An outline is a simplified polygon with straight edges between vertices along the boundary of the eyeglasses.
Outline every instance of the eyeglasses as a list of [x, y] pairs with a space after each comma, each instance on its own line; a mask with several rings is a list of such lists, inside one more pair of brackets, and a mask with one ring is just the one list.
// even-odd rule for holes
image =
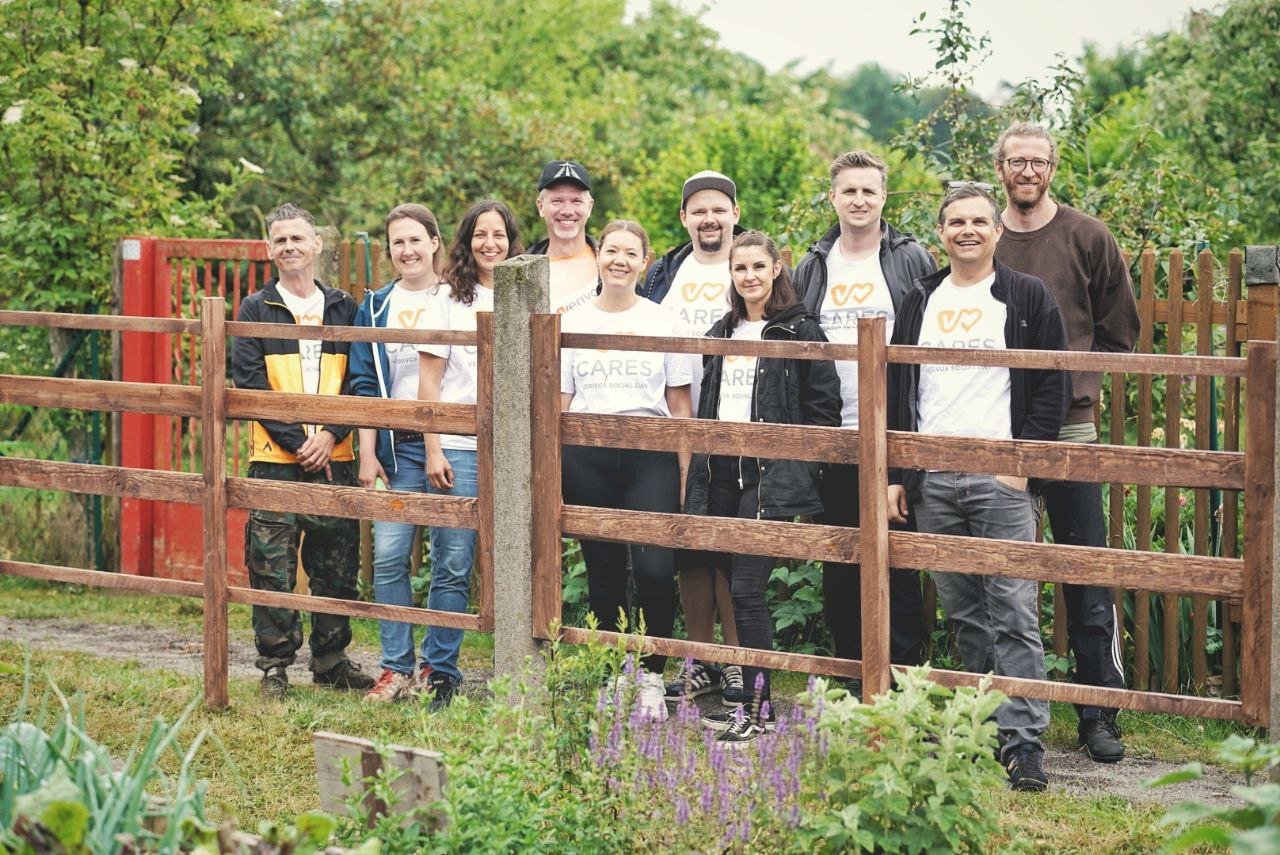
[[1026, 167], [1029, 164], [1035, 174], [1042, 174], [1046, 172], [1052, 164], [1052, 161], [1042, 158], [1034, 158], [1030, 159], [1021, 157], [1016, 157], [1012, 158], [1004, 158], [1003, 163], [1015, 173], [1021, 173]]
[[947, 183], [948, 190], [963, 189], [973, 188], [986, 193], [990, 193], [994, 192], [994, 185], [989, 183], [965, 180], [954, 180]]

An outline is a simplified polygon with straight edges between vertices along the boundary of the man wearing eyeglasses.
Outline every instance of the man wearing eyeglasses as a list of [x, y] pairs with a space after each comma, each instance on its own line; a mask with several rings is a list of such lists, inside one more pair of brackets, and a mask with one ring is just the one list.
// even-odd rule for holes
[[[1058, 161], [1055, 142], [1043, 126], [1020, 122], [1004, 130], [994, 148], [995, 167], [1008, 199], [1002, 214], [1005, 229], [995, 255], [1000, 262], [1044, 281], [1059, 303], [1067, 326], [1067, 350], [1131, 353], [1140, 327], [1131, 278], [1115, 238], [1104, 223], [1053, 199], [1049, 189]], [[1119, 622], [1111, 589], [1099, 586], [1062, 584], [1070, 644], [1076, 660], [1077, 683], [1125, 689], [1120, 653]], [[1100, 483], [1057, 481], [1045, 484], [1042, 493], [1054, 541], [1060, 544], [1107, 547]], [[1100, 399], [1102, 375], [1097, 372], [1071, 372], [1072, 400], [1059, 440], [1073, 442], [1098, 442], [1093, 410]], [[1114, 709], [1077, 706], [1079, 742], [1095, 762], [1117, 762], [1125, 756]]]

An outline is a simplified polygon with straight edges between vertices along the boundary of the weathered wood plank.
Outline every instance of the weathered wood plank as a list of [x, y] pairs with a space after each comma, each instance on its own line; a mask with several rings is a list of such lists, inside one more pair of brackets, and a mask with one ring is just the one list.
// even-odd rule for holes
[[478, 525], [475, 562], [475, 575], [481, 629], [492, 632], [494, 625], [494, 534], [496, 483], [494, 473], [493, 336], [493, 313], [478, 313], [477, 318], [477, 391], [475, 410], [475, 431], [477, 438], [477, 462]]
[[859, 406], [859, 529], [861, 533], [859, 547], [863, 674], [862, 699], [867, 702], [890, 688], [889, 575], [888, 507], [886, 498], [888, 481], [885, 318], [861, 318], [857, 325], [859, 357], [858, 370]]
[[[1198, 254], [1196, 272], [1196, 351], [1198, 355], [1210, 355], [1213, 351], [1212, 307], [1214, 284], [1214, 258], [1207, 248]], [[1192, 597], [1191, 656], [1192, 682], [1197, 692], [1203, 692], [1208, 678], [1207, 640], [1209, 600], [1202, 596]], [[1209, 450], [1211, 433], [1216, 433], [1216, 413], [1211, 408], [1211, 390], [1216, 384], [1216, 378], [1201, 375], [1195, 379], [1195, 448]], [[1193, 543], [1195, 554], [1210, 555], [1210, 497], [1208, 489], [1200, 488], [1194, 491]]]
[[[1144, 690], [1151, 687], [1150, 630], [1151, 592], [1147, 589], [1135, 591], [1135, 616], [1134, 625], [1135, 667], [1134, 688]], [[1138, 305], [1140, 319], [1138, 353], [1149, 354], [1153, 353], [1153, 306], [1155, 286], [1156, 262], [1154, 252], [1146, 250], [1141, 254]], [[1153, 376], [1145, 373], [1138, 376], [1138, 446], [1151, 447], [1153, 431]], [[1151, 486], [1139, 484], [1137, 488], [1136, 536], [1136, 549], [1142, 552], [1150, 551], [1152, 541], [1151, 518]]]
[[156, 470], [130, 469], [105, 465], [36, 460], [0, 456], [0, 485], [106, 496], [124, 497], [195, 504], [201, 501], [202, 485], [200, 476], [195, 474], [164, 472]]
[[0, 559], [0, 575], [8, 575], [44, 581], [55, 581], [109, 589], [130, 591], [145, 594], [174, 596], [203, 597], [204, 589], [201, 583], [124, 574]]
[[475, 405], [346, 396], [312, 395], [259, 390], [228, 389], [226, 393], [227, 417], [233, 419], [272, 419], [287, 422], [325, 423], [365, 427], [378, 427], [412, 431], [475, 435]]
[[[1162, 632], [1163, 647], [1161, 676], [1163, 691], [1176, 694], [1178, 687], [1180, 650], [1180, 599], [1174, 594], [1165, 592], [1163, 597]], [[1170, 253], [1167, 280], [1170, 315], [1166, 333], [1167, 352], [1172, 356], [1181, 353], [1184, 271], [1183, 254], [1176, 250]], [[1182, 381], [1181, 374], [1165, 374], [1165, 443], [1168, 448], [1176, 449], [1181, 447], [1181, 415]], [[1165, 552], [1171, 554], [1180, 553], [1180, 493], [1176, 487], [1165, 487]]]
[[319, 339], [323, 341], [400, 343], [414, 345], [429, 344], [476, 346], [476, 333], [472, 331], [456, 331], [433, 329], [398, 329], [346, 326], [320, 326], [233, 321], [226, 324], [226, 334], [232, 336], [292, 340], [310, 340]]
[[[1236, 622], [1231, 615], [1231, 610], [1224, 607], [1222, 613], [1223, 648], [1222, 663], [1222, 690], [1225, 697], [1235, 697], [1238, 692], [1238, 662]], [[1224, 427], [1223, 448], [1228, 451], [1239, 451], [1240, 378], [1225, 378], [1224, 383], [1223, 423]], [[1222, 496], [1222, 553], [1224, 557], [1238, 558], [1239, 504], [1239, 493], [1227, 492]], [[1237, 248], [1229, 253], [1227, 283], [1227, 305], [1232, 308], [1228, 316], [1234, 316], [1235, 306], [1241, 305], [1240, 296], [1243, 268], [1243, 253]], [[1248, 329], [1229, 323], [1226, 328], [1225, 355], [1237, 357], [1241, 355], [1240, 334]]]
[[[1102, 548], [1008, 541], [891, 531], [889, 535], [889, 565], [896, 568], [936, 569], [1079, 584], [1139, 586], [1188, 594], [1200, 593], [1230, 598], [1243, 595], [1243, 562], [1230, 559], [1113, 550]], [[609, 541], [736, 552], [853, 563], [859, 558], [859, 530], [797, 523], [691, 516], [564, 505], [560, 527], [566, 535]]]
[[203, 681], [206, 707], [223, 710], [228, 704], [228, 663], [227, 552], [226, 435], [225, 391], [226, 370], [225, 303], [220, 296], [203, 299], [201, 310], [201, 438], [203, 553]]
[[426, 525], [441, 525], [458, 528], [479, 528], [478, 499], [393, 491], [377, 491], [359, 487], [334, 486], [243, 478], [227, 478], [228, 506], [288, 512], [303, 509], [308, 513], [363, 519], [375, 519]]
[[117, 412], [130, 412], [193, 417], [199, 414], [200, 393], [198, 388], [177, 385], [78, 379], [37, 377], [18, 375], [0, 375], [0, 403], [55, 408], [78, 409]]
[[227, 589], [229, 602], [251, 605], [258, 605], [376, 620], [389, 620], [420, 625], [429, 625], [476, 631], [480, 629], [478, 615], [340, 599], [254, 589], [230, 585]]
[[130, 316], [79, 314], [68, 313], [0, 310], [0, 326], [21, 326], [49, 328], [134, 332], [152, 332], [196, 335], [200, 329], [200, 321], [195, 319], [138, 317]]
[[[407, 815], [424, 811], [442, 798], [446, 781], [443, 755], [437, 752], [396, 745], [385, 745], [385, 758], [372, 741], [351, 736], [318, 730], [313, 735], [320, 809], [336, 815], [349, 814], [348, 803], [353, 796], [364, 795], [371, 827], [377, 816], [386, 814], [387, 806], [375, 796], [365, 779], [376, 775], [386, 766], [398, 773], [389, 786], [395, 794], [395, 811]], [[443, 826], [444, 816], [433, 812], [428, 821], [430, 829], [437, 830]], [[356, 780], [344, 784], [344, 768], [354, 771]], [[414, 818], [406, 816], [405, 824]]]
[[560, 620], [562, 599], [561, 568], [561, 533], [555, 522], [560, 519], [562, 506], [560, 418], [560, 353], [559, 348], [560, 314], [534, 314], [531, 319], [532, 330], [531, 381], [532, 464], [533, 564], [533, 631], [537, 638], [550, 638], [550, 627]]
[[1245, 417], [1247, 486], [1244, 495], [1244, 553], [1245, 581], [1242, 599], [1240, 688], [1247, 721], [1257, 726], [1270, 726], [1272, 647], [1272, 599], [1274, 595], [1272, 574], [1273, 528], [1275, 509], [1274, 465], [1276, 450], [1275, 428], [1276, 410], [1276, 345], [1272, 342], [1251, 341], [1248, 346], [1249, 376], [1246, 381]]

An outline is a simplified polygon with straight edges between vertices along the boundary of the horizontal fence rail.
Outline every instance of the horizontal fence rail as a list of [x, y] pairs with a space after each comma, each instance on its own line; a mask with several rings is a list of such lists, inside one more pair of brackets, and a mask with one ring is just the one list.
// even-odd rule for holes
[[[1239, 701], [998, 677], [993, 685], [1005, 692], [1049, 700], [1265, 723], [1270, 711], [1270, 670], [1276, 349], [1272, 341], [1251, 341], [1245, 358], [1151, 353], [1117, 354], [939, 349], [885, 345], [881, 325], [863, 320], [858, 345], [573, 334], [559, 332], [560, 316], [537, 310], [536, 301], [497, 300], [498, 312], [523, 311], [525, 342], [494, 339], [522, 328], [519, 318], [494, 321], [482, 313], [478, 332], [416, 331], [254, 324], [227, 321], [223, 299], [206, 297], [198, 320], [0, 312], [0, 324], [199, 337], [199, 386], [0, 376], [0, 403], [145, 413], [200, 420], [200, 474], [1, 458], [0, 485], [201, 504], [207, 524], [204, 583], [119, 575], [1, 560], [0, 573], [133, 591], [202, 597], [206, 612], [206, 695], [210, 706], [226, 705], [226, 604], [253, 604], [476, 630], [495, 626], [493, 530], [502, 520], [494, 468], [494, 348], [525, 348], [529, 359], [526, 383], [528, 405], [524, 413], [502, 412], [500, 417], [529, 419], [531, 468], [530, 537], [532, 561], [525, 568], [534, 636], [583, 643], [593, 636], [648, 652], [861, 678], [869, 695], [889, 686], [887, 586], [889, 567], [931, 569], [1099, 585], [1223, 600], [1240, 611], [1242, 663]], [[862, 564], [864, 656], [860, 661], [561, 627], [561, 535], [615, 541]], [[965, 439], [885, 431], [884, 366], [890, 362], [1092, 370], [1150, 378], [1244, 380], [1244, 447], [1182, 449], [1176, 439], [1167, 448]], [[1244, 554], [1220, 557], [1152, 552], [1140, 537], [1137, 550], [1062, 546], [888, 531], [883, 504], [888, 468], [936, 468], [1173, 489], [1238, 491], [1244, 495]], [[477, 529], [479, 614], [461, 614], [263, 591], [227, 584], [225, 518], [227, 508], [297, 509], [301, 504], [317, 513]], [[558, 380], [561, 347], [857, 361], [863, 430], [560, 413]], [[562, 445], [751, 455], [860, 464], [863, 517], [856, 528], [601, 509], [563, 504], [560, 481]], [[477, 435], [481, 490], [475, 499], [320, 485], [283, 484], [226, 475], [226, 426], [231, 420], [258, 418]], [[268, 338], [465, 345], [479, 348], [480, 387], [476, 406], [225, 389], [226, 339], [236, 335]], [[1201, 311], [1239, 334], [1253, 319], [1230, 300]], [[975, 685], [980, 676], [935, 669], [932, 678], [947, 685]], [[1150, 446], [1152, 417], [1140, 413], [1139, 442]], [[1171, 324], [1182, 318], [1178, 300], [1167, 300], [1163, 312]]]

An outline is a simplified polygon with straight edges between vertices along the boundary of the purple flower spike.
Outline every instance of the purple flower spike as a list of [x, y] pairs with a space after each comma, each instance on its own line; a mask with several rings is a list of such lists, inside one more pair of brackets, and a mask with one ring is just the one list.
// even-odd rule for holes
[[683, 826], [688, 824], [690, 820], [690, 809], [687, 800], [682, 796], [677, 798], [676, 803], [676, 820], [677, 824]]

